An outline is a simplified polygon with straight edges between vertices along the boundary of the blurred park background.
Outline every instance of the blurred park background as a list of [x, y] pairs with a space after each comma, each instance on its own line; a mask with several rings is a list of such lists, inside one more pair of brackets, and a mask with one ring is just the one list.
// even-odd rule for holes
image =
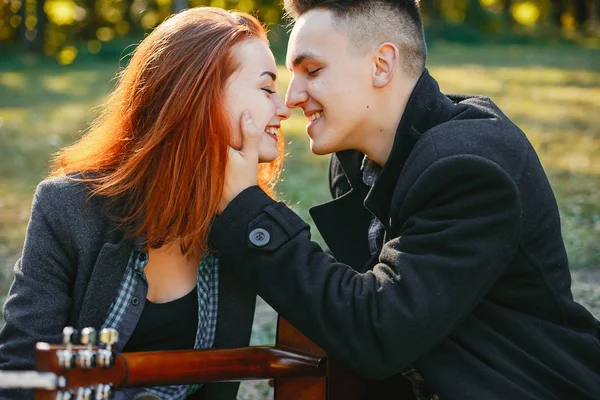
[[[576, 298], [600, 318], [600, 0], [421, 0], [429, 48], [428, 68], [445, 92], [487, 94], [523, 129], [538, 152], [556, 194], [561, 213], [563, 232], [574, 280], [573, 290]], [[209, 5], [252, 12], [269, 26], [272, 47], [279, 63], [284, 61], [289, 23], [283, 16], [278, 0], [0, 0], [0, 300], [2, 304], [12, 278], [12, 268], [21, 251], [35, 185], [47, 175], [49, 156], [58, 149], [74, 141], [86, 130], [114, 83], [115, 73], [127, 63], [127, 56], [139, 41], [168, 15], [184, 8]], [[297, 111], [283, 126], [288, 153], [278, 195], [308, 221], [308, 206], [328, 200], [327, 177], [327, 158], [311, 155], [304, 130], [305, 118]], [[252, 343], [273, 343], [275, 322], [274, 312], [259, 299]], [[270, 392], [266, 384], [245, 385], [240, 398], [265, 398]], [[279, 95], [284, 96], [289, 76], [288, 70], [280, 66]]]

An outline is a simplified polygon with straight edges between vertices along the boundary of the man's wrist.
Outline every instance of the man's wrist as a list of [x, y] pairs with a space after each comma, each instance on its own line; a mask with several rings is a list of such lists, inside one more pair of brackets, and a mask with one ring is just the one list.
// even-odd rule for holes
[[275, 203], [259, 186], [255, 185], [245, 189], [229, 202], [219, 214], [214, 219], [212, 223], [211, 232], [209, 236], [209, 243], [218, 249], [224, 244], [223, 240], [227, 241], [227, 238], [231, 238], [231, 235], [239, 230], [246, 232], [248, 223], [264, 210], [266, 207]]
[[218, 214], [221, 214], [229, 204], [243, 192], [250, 188], [254, 186], [257, 186], [257, 183], [254, 183], [254, 184], [243, 187], [237, 190], [233, 195], [231, 194], [228, 196], [224, 196], [224, 197], [219, 205], [218, 212]]

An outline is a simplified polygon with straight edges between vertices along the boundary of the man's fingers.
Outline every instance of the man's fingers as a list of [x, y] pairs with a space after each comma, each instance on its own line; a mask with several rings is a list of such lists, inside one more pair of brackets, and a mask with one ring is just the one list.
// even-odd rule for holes
[[228, 153], [229, 157], [225, 173], [226, 175], [222, 198], [219, 204], [218, 213], [222, 212], [233, 199], [240, 193], [247, 188], [257, 184], [258, 156], [259, 133], [248, 112], [245, 112], [241, 118], [240, 124], [242, 140], [241, 148], [237, 150], [230, 146], [228, 148]]
[[253, 121], [249, 112], [246, 111], [242, 114], [241, 121], [242, 143], [241, 152], [245, 154], [249, 154], [258, 155], [259, 133], [257, 128]]

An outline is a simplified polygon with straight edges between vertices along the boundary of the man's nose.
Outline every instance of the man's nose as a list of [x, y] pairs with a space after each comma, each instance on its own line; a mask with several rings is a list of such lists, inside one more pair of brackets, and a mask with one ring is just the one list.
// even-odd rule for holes
[[292, 108], [298, 108], [302, 106], [308, 99], [308, 95], [305, 89], [300, 84], [300, 82], [292, 78], [288, 87], [285, 100], [287, 107]]

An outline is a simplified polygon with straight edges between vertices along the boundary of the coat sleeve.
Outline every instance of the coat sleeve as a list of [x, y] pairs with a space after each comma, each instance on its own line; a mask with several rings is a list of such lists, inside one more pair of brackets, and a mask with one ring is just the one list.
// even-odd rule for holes
[[[34, 368], [35, 343], [39, 342], [60, 343], [61, 332], [66, 321], [71, 304], [70, 290], [73, 283], [74, 263], [70, 255], [70, 245], [68, 221], [61, 217], [61, 205], [56, 203], [54, 193], [57, 188], [52, 181], [44, 181], [37, 188], [34, 197], [22, 255], [14, 267], [14, 280], [7, 296], [3, 311], [5, 324], [0, 331], [0, 370], [25, 370]], [[33, 398], [33, 391], [0, 391], [0, 399]]]
[[[495, 163], [480, 157], [464, 156], [443, 158], [430, 165], [414, 182], [403, 198], [403, 205], [393, 205], [393, 218], [399, 218], [403, 211], [410, 210], [399, 223], [400, 227], [383, 247], [378, 263], [372, 270], [362, 274], [335, 260], [310, 239], [309, 227], [284, 204], [274, 202], [256, 187], [249, 188], [238, 196], [214, 222], [210, 241], [223, 259], [241, 275], [256, 285], [258, 294], [294, 325], [329, 353], [370, 378], [381, 379], [399, 372], [444, 338], [473, 310], [514, 255], [520, 235], [521, 209], [517, 186], [508, 174]], [[256, 246], [251, 239], [253, 229], [261, 228], [270, 233], [269, 243]]]

